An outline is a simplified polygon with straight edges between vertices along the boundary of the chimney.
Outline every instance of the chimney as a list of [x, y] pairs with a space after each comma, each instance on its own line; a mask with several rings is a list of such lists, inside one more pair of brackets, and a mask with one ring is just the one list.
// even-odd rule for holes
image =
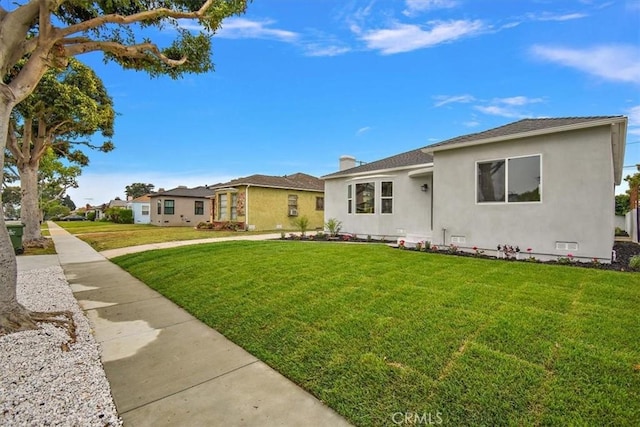
[[342, 171], [352, 168], [356, 166], [356, 161], [355, 157], [346, 155], [344, 155], [340, 157], [339, 162], [339, 170]]

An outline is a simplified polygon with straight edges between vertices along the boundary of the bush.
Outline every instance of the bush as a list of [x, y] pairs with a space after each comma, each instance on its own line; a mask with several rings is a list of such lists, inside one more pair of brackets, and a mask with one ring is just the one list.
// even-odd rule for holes
[[134, 224], [133, 212], [132, 210], [119, 207], [113, 207], [105, 210], [105, 219], [110, 222], [121, 224]]
[[631, 257], [629, 261], [629, 268], [633, 270], [640, 270], [640, 255], [635, 255]]
[[301, 236], [305, 236], [307, 230], [310, 222], [308, 217], [303, 215], [303, 216], [297, 218], [293, 220], [293, 225], [301, 231]]
[[335, 218], [331, 218], [326, 222], [325, 226], [330, 236], [331, 237], [335, 237], [340, 233], [342, 225], [342, 222], [338, 220]]

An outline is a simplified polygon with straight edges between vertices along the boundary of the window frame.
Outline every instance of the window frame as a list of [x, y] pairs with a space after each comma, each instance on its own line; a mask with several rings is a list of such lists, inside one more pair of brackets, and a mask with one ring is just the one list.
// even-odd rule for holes
[[[491, 159], [481, 160], [475, 161], [474, 177], [475, 177], [474, 197], [476, 205], [494, 205], [511, 204], [515, 205], [530, 204], [539, 204], [543, 202], [543, 157], [542, 153], [534, 153], [525, 155], [505, 157], [499, 157]], [[521, 201], [509, 201], [509, 161], [515, 159], [531, 158], [536, 156], [539, 160], [539, 166], [540, 174], [538, 186], [539, 200]], [[504, 195], [502, 200], [490, 201], [479, 201], [479, 178], [478, 173], [480, 164], [497, 162], [504, 161]]]
[[353, 214], [353, 190], [352, 185], [354, 184], [348, 184], [347, 187], [347, 213], [349, 214]]
[[316, 196], [316, 211], [324, 211], [324, 197], [322, 196]]
[[195, 201], [194, 202], [194, 215], [204, 215], [204, 204], [205, 202], [201, 200], [197, 200]]
[[163, 204], [163, 209], [164, 215], [175, 215], [175, 199], [164, 199]]
[[[380, 215], [392, 215], [394, 210], [394, 204], [393, 200], [394, 200], [393, 192], [394, 182], [392, 181], [380, 181]], [[391, 192], [391, 196], [385, 196], [384, 189], [385, 184], [390, 184]], [[385, 206], [384, 201], [389, 199], [390, 203], [390, 211], [385, 213]]]
[[149, 216], [150, 214], [150, 205], [143, 204], [142, 206], [141, 204], [141, 215], [144, 216]]
[[[221, 193], [223, 194], [218, 194], [218, 218], [216, 218], [220, 221], [226, 221], [228, 212], [227, 213], [228, 207], [228, 197], [227, 193]], [[224, 207], [223, 204], [223, 198], [224, 200]]]
[[[376, 181], [366, 181], [368, 182], [356, 183], [355, 186], [355, 214], [360, 215], [376, 215]], [[367, 189], [362, 189], [362, 200], [363, 207], [359, 207], [358, 196], [358, 186], [365, 186], [370, 188], [373, 192], [371, 196], [369, 196], [368, 200], [364, 200], [364, 193]]]

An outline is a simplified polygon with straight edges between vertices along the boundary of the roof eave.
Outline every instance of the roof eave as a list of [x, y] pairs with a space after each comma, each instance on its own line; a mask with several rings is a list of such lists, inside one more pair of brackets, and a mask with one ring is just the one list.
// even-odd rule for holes
[[335, 174], [325, 175], [319, 179], [328, 180], [332, 179], [349, 178], [360, 177], [374, 174], [378, 174], [382, 172], [386, 173], [410, 169], [418, 169], [427, 168], [433, 166], [433, 161], [428, 163], [424, 163], [406, 166], [392, 168], [380, 169], [375, 169], [367, 171], [362, 172], [348, 173], [343, 174], [338, 172], [338, 175], [332, 176]]
[[538, 136], [561, 132], [576, 130], [605, 125], [613, 125], [619, 123], [626, 123], [626, 117], [622, 116], [618, 117], [601, 119], [576, 123], [568, 125], [545, 128], [527, 132], [523, 132], [491, 138], [487, 138], [457, 143], [445, 144], [438, 146], [426, 147], [421, 150], [427, 154], [433, 155], [435, 152], [469, 147], [486, 144]]

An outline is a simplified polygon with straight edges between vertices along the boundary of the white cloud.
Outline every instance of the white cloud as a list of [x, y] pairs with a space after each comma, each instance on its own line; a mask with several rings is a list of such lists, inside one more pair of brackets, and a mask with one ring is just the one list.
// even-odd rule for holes
[[310, 43], [305, 45], [305, 52], [306, 56], [322, 57], [325, 56], [336, 56], [344, 54], [350, 52], [351, 48], [345, 46], [329, 45], [323, 45], [315, 43]]
[[471, 21], [467, 20], [457, 20], [453, 21], [434, 21], [430, 22], [431, 28], [427, 30], [417, 25], [404, 24], [398, 23], [394, 24], [392, 28], [377, 30], [371, 30], [364, 33], [361, 37], [366, 43], [369, 49], [379, 50], [382, 54], [392, 54], [411, 51], [431, 47], [440, 44], [475, 35], [487, 30], [482, 21], [478, 20]]
[[589, 16], [588, 14], [582, 13], [555, 14], [548, 12], [544, 12], [537, 14], [528, 14], [527, 16], [530, 20], [537, 21], [566, 21], [585, 18]]
[[488, 115], [493, 115], [510, 118], [522, 118], [529, 117], [532, 115], [521, 110], [523, 107], [545, 101], [541, 98], [530, 98], [523, 96], [513, 96], [515, 97], [495, 98], [487, 105], [476, 105], [474, 109]]
[[576, 49], [561, 47], [536, 45], [531, 48], [531, 53], [540, 59], [577, 69], [581, 71], [607, 80], [640, 84], [640, 51], [636, 46], [622, 45], [609, 46], [605, 45], [581, 49]]
[[454, 0], [406, 0], [406, 8], [403, 12], [404, 15], [410, 16], [420, 12], [437, 9], [452, 8], [458, 5], [458, 1]]
[[249, 38], [266, 39], [273, 39], [285, 42], [294, 42], [299, 38], [299, 34], [291, 31], [279, 29], [267, 28], [276, 22], [272, 20], [254, 21], [243, 18], [229, 18], [223, 22], [220, 30], [216, 33], [217, 37], [233, 39], [245, 39]]
[[628, 120], [628, 132], [627, 130], [628, 135], [640, 136], [640, 105], [629, 108], [627, 112]]
[[436, 100], [435, 107], [440, 107], [448, 104], [455, 103], [469, 103], [475, 101], [475, 97], [471, 95], [466, 94], [464, 95], [457, 95], [453, 96], [445, 95], [439, 95], [432, 97]]
[[358, 130], [356, 133], [357, 136], [360, 136], [370, 131], [371, 129], [371, 127], [367, 126], [359, 129]]

